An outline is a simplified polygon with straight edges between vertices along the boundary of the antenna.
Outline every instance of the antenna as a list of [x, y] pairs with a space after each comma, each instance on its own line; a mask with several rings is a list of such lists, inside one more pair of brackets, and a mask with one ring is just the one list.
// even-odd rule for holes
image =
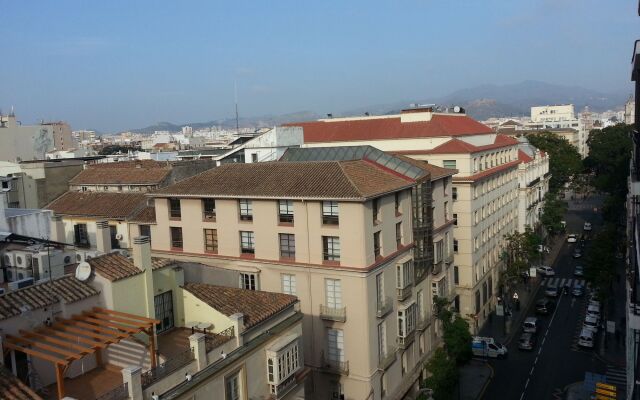
[[239, 126], [238, 107], [238, 103], [237, 86], [237, 82], [238, 81], [234, 80], [234, 91], [235, 107], [236, 127], [236, 134], [239, 134]]
[[88, 280], [91, 274], [91, 268], [90, 264], [86, 262], [83, 262], [78, 265], [76, 269], [75, 274], [76, 279], [77, 279], [84, 282], [84, 281]]

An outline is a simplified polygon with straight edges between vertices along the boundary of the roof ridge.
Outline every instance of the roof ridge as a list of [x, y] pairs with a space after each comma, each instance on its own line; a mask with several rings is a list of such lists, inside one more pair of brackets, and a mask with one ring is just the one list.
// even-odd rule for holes
[[357, 193], [363, 198], [366, 197], [359, 189], [355, 183], [346, 171], [343, 166], [342, 163], [358, 161], [361, 161], [359, 160], [346, 160], [344, 161], [333, 161], [337, 164], [341, 171], [343, 176], [345, 177], [351, 186], [355, 191]]

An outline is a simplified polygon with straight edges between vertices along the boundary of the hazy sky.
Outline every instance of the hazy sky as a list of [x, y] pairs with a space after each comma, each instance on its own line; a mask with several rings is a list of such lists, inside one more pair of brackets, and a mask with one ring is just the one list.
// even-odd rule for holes
[[13, 104], [19, 119], [28, 124], [41, 118], [68, 120], [74, 129], [96, 129], [107, 132], [145, 126], [158, 121], [205, 121], [234, 115], [234, 79], [237, 83], [241, 115], [252, 116], [310, 110], [320, 113], [341, 111], [349, 108], [444, 95], [458, 89], [488, 83], [513, 83], [528, 79], [560, 84], [577, 85], [605, 92], [631, 90], [630, 63], [634, 40], [640, 36], [637, 0], [505, 0], [281, 1], [163, 1], [119, 0], [97, 1], [30, 1], [0, 0], [0, 108], [6, 113]]

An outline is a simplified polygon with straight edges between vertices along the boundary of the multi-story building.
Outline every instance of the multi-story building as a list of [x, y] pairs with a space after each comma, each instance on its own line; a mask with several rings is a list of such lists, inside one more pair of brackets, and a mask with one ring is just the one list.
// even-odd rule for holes
[[468, 319], [474, 332], [482, 325], [495, 306], [501, 265], [499, 258], [504, 235], [515, 231], [517, 227], [518, 143], [515, 139], [497, 134], [493, 130], [461, 113], [442, 113], [431, 107], [406, 109], [399, 115], [372, 116], [326, 119], [318, 121], [291, 124], [304, 128], [305, 147], [370, 145], [384, 151], [394, 152], [418, 160], [424, 160], [434, 165], [459, 170], [454, 176], [451, 191], [452, 204], [454, 264], [453, 279], [457, 294], [454, 303], [461, 315]]
[[534, 230], [537, 228], [544, 204], [544, 198], [549, 189], [549, 183], [551, 176], [549, 170], [549, 159], [548, 155], [533, 146], [524, 138], [519, 138], [518, 160], [520, 161], [518, 168], [518, 181], [519, 185], [518, 196], [518, 232], [524, 232], [527, 226]]
[[[305, 364], [313, 369], [313, 378], [307, 387], [307, 398], [399, 399], [414, 386], [433, 345], [425, 330], [433, 324], [432, 299], [427, 277], [433, 268], [432, 231], [431, 181], [428, 170], [375, 150], [365, 158], [354, 154], [346, 160], [226, 164], [148, 195], [155, 200], [156, 224], [150, 227], [154, 255], [183, 261], [187, 278], [194, 275], [202, 282], [221, 282], [246, 289], [276, 291], [298, 296], [303, 315]], [[225, 279], [213, 275], [214, 268], [228, 272]]]
[[36, 125], [24, 125], [16, 120], [15, 114], [12, 113], [6, 116], [0, 115], [0, 160], [9, 161], [17, 161], [40, 160], [46, 159], [46, 155], [49, 151], [56, 150], [67, 150], [75, 147], [70, 127], [64, 122], [53, 122], [43, 123]]
[[633, 124], [635, 121], [635, 101], [633, 95], [631, 95], [625, 104], [624, 111], [624, 123], [627, 124]]

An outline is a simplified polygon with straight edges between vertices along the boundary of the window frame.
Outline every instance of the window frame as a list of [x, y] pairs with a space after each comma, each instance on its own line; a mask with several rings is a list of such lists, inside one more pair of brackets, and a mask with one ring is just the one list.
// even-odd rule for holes
[[204, 248], [206, 253], [214, 253], [214, 254], [218, 253], [218, 240], [217, 229], [205, 228], [203, 230], [204, 244]]
[[239, 199], [238, 201], [239, 213], [239, 217], [240, 221], [250, 222], [253, 221], [253, 213], [252, 200], [248, 199]]
[[[174, 250], [178, 250], [182, 251], [184, 247], [184, 238], [182, 230], [182, 227], [170, 227], [170, 237], [171, 249]], [[179, 235], [179, 239], [175, 238], [178, 233]]]
[[181, 218], [181, 202], [179, 198], [169, 198], [169, 215], [170, 219], [175, 220], [180, 220]]
[[[204, 198], [206, 199], [202, 199], [202, 203], [203, 221], [208, 221], [215, 222], [216, 220], [216, 200], [212, 198]], [[213, 204], [213, 208], [211, 208], [206, 204], [212, 202]]]
[[278, 215], [280, 224], [287, 224], [294, 225], [294, 207], [293, 200], [278, 200]]
[[[279, 233], [278, 235], [279, 245], [279, 249], [280, 259], [295, 260], [295, 254], [296, 250], [295, 245], [295, 234], [289, 233]], [[286, 250], [283, 246], [283, 244], [286, 244]]]
[[336, 201], [322, 201], [322, 225], [339, 225], [339, 203]]
[[[255, 255], [255, 233], [252, 231], [240, 231], [240, 251], [241, 255]], [[250, 247], [245, 247], [245, 244], [250, 245]], [[245, 239], [244, 235], [246, 237], [246, 241]]]
[[[322, 236], [323, 254], [323, 262], [340, 262], [340, 250], [341, 252], [340, 243], [340, 236]], [[337, 248], [337, 254], [335, 253]]]

